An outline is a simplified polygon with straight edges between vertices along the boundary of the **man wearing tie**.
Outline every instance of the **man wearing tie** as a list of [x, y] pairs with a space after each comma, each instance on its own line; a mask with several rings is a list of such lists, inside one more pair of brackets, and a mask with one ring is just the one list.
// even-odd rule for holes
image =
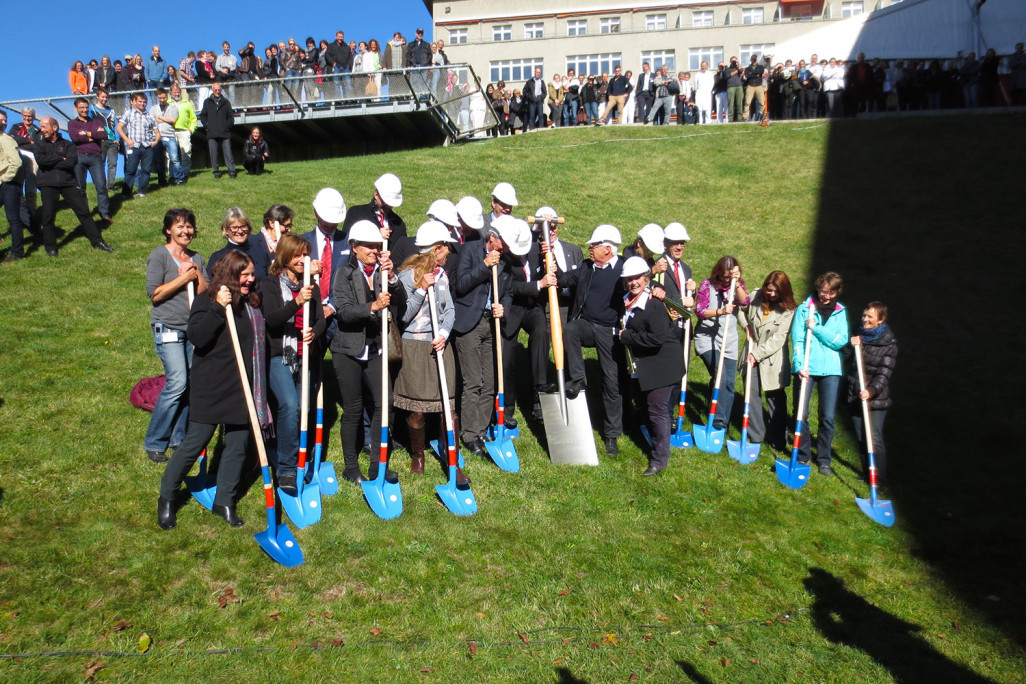
[[655, 96], [655, 92], [651, 68], [649, 62], [644, 62], [642, 66], [642, 73], [638, 76], [636, 91], [636, 97], [638, 110], [635, 120], [641, 122], [647, 121], [649, 112], [654, 102]]
[[[330, 342], [337, 329], [337, 322], [335, 318], [336, 307], [332, 295], [331, 287], [335, 274], [343, 264], [349, 251], [345, 233], [338, 230], [338, 226], [346, 218], [347, 212], [345, 203], [341, 194], [333, 188], [323, 188], [316, 196], [313, 204], [317, 225], [315, 229], [301, 236], [311, 244], [311, 256], [321, 261], [321, 268], [318, 286], [325, 320], [327, 324], [326, 342]], [[323, 348], [328, 348], [326, 343]]]
[[397, 176], [391, 173], [386, 173], [379, 177], [374, 184], [375, 190], [371, 202], [366, 204], [353, 206], [346, 215], [343, 230], [347, 235], [350, 228], [359, 220], [368, 220], [379, 226], [383, 238], [391, 243], [407, 236], [407, 228], [404, 220], [395, 213], [394, 208], [398, 208], [403, 203], [402, 186], [400, 180]]
[[523, 120], [523, 133], [533, 128], [544, 128], [544, 120], [543, 105], [547, 96], [547, 88], [542, 78], [542, 68], [536, 67], [533, 77], [525, 82], [522, 92], [523, 100], [527, 107], [527, 115]]

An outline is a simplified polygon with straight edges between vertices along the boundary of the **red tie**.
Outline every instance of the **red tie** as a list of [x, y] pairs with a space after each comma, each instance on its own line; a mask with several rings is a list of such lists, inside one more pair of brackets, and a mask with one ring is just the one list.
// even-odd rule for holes
[[322, 302], [328, 298], [330, 291], [332, 259], [331, 241], [329, 237], [325, 236], [324, 245], [321, 256], [322, 267], [319, 285]]
[[681, 286], [679, 271], [679, 262], [674, 262], [674, 278], [678, 288], [678, 291], [683, 294], [683, 290]]

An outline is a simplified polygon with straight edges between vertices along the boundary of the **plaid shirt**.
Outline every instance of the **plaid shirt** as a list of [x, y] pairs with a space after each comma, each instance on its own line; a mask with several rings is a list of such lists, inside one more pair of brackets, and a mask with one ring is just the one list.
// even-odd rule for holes
[[155, 131], [157, 124], [156, 120], [147, 112], [139, 112], [137, 109], [131, 108], [123, 115], [122, 120], [128, 137], [134, 142], [136, 147], [151, 146], [156, 138]]
[[183, 88], [191, 84], [195, 77], [193, 61], [183, 57], [179, 62], [179, 66], [178, 70], [179, 76], [179, 85]]

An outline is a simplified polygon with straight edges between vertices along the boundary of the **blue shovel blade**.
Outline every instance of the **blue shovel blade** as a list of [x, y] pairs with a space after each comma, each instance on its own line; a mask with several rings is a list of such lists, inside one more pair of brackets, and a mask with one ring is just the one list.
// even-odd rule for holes
[[185, 478], [185, 482], [187, 489], [200, 505], [209, 510], [213, 508], [216, 491], [216, 480], [207, 474], [206, 465], [206, 457], [199, 458], [199, 470], [197, 476], [190, 476]]
[[650, 447], [652, 444], [652, 439], [646, 425], [642, 425], [640, 428], [642, 435]]
[[714, 428], [711, 422], [709, 425], [693, 425], [693, 433], [695, 445], [701, 450], [713, 454], [718, 454], [722, 449], [724, 444], [726, 433], [725, 428]]
[[378, 473], [375, 479], [361, 482], [361, 486], [367, 502], [373, 513], [382, 519], [388, 520], [400, 517], [403, 507], [401, 489], [398, 481], [390, 482], [385, 477], [387, 467], [383, 464], [378, 467]]
[[514, 473], [519, 472], [520, 466], [518, 456], [513, 443], [509, 436], [509, 432], [501, 425], [495, 431], [496, 437], [493, 441], [485, 442], [486, 449], [493, 462], [503, 471]]
[[302, 485], [295, 497], [287, 494], [279, 487], [277, 491], [282, 507], [289, 518], [298, 528], [302, 529], [318, 522], [321, 518], [320, 489], [316, 483]]
[[331, 496], [336, 494], [339, 488], [338, 484], [338, 480], [334, 466], [332, 462], [322, 461], [314, 474], [314, 482], [318, 482], [322, 496]]
[[273, 509], [269, 509], [269, 526], [267, 530], [254, 534], [255, 538], [263, 550], [275, 561], [285, 567], [293, 567], [303, 564], [304, 559], [302, 551], [292, 533], [284, 524], [279, 525], [272, 523]]
[[775, 459], [775, 470], [779, 481], [786, 486], [793, 489], [800, 489], [808, 482], [811, 469], [811, 465], [800, 463], [793, 459], [791, 460]]
[[729, 456], [743, 465], [747, 465], [757, 460], [761, 448], [761, 444], [755, 444], [744, 441], [727, 440], [727, 447]]
[[454, 514], [462, 516], [469, 516], [477, 513], [477, 504], [476, 499], [469, 485], [464, 487], [456, 486], [456, 467], [450, 467], [449, 479], [447, 483], [435, 486], [436, 492], [443, 504]]
[[856, 502], [864, 514], [874, 521], [886, 527], [894, 526], [895, 518], [891, 501], [887, 500], [877, 500], [875, 504], [870, 499], [860, 498], [856, 498]]
[[[447, 451], [441, 447], [440, 440], [436, 439], [434, 440], [429, 440], [429, 445], [439, 458], [446, 462], [447, 456]], [[465, 467], [465, 461], [462, 452], [458, 450], [457, 455], [457, 465], [461, 468]]]
[[[503, 429], [507, 438], [520, 438], [519, 424], [517, 427], [511, 429], [503, 427]], [[489, 440], [495, 440], [496, 426], [490, 425], [486, 430], [486, 438]]]
[[691, 432], [683, 430], [682, 421], [680, 421], [676, 430], [671, 434], [670, 441], [670, 446], [677, 448], [690, 448], [694, 447], [694, 440]]

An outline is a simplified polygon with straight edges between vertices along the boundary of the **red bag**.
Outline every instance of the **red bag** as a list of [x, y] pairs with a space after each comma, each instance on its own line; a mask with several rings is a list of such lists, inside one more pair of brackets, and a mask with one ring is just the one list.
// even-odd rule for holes
[[133, 406], [152, 412], [155, 406], [157, 400], [166, 383], [166, 375], [161, 375], [150, 378], [144, 378], [137, 383], [130, 392], [130, 401]]

